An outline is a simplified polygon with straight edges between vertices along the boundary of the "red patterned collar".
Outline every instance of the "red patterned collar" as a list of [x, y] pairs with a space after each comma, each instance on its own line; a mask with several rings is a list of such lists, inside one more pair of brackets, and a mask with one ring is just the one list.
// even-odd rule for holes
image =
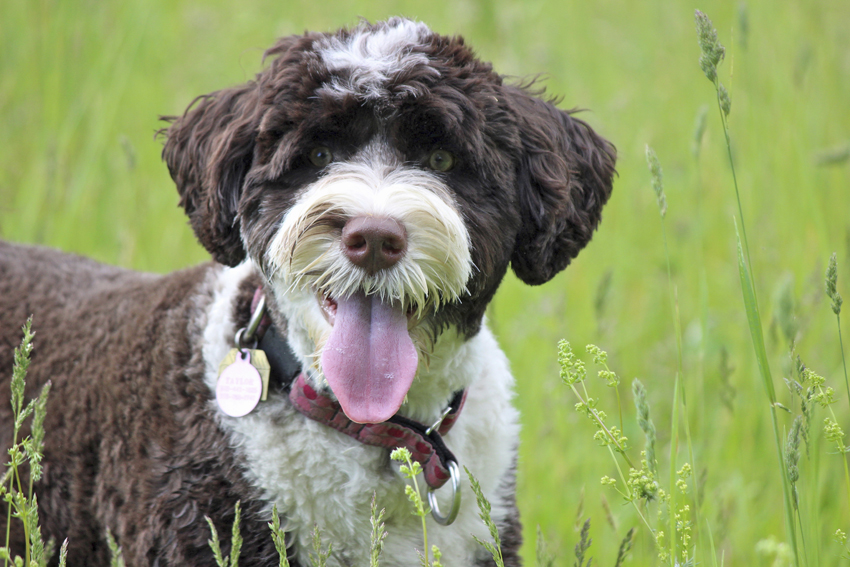
[[365, 444], [383, 447], [390, 450], [400, 447], [406, 447], [411, 453], [413, 459], [422, 465], [425, 479], [428, 485], [435, 489], [442, 487], [450, 477], [449, 462], [457, 460], [442, 440], [442, 436], [448, 432], [457, 419], [465, 401], [467, 391], [463, 390], [456, 393], [452, 401], [439, 422], [430, 427], [397, 414], [385, 422], [374, 424], [362, 424], [351, 421], [343, 412], [338, 402], [323, 393], [315, 391], [306, 381], [304, 373], [300, 373], [291, 386], [289, 397], [296, 408], [306, 416], [335, 429]]

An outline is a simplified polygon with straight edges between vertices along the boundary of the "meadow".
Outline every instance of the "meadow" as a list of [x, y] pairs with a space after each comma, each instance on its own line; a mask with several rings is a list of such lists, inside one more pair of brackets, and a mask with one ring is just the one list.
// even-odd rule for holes
[[[526, 565], [534, 565], [538, 524], [559, 564], [571, 564], [581, 525], [591, 517], [589, 555], [597, 565], [613, 565], [626, 531], [637, 528], [628, 565], [660, 565], [653, 537], [638, 513], [669, 534], [669, 521], [656, 513], [660, 503], [633, 507], [600, 478], [619, 476], [608, 450], [595, 440], [596, 426], [573, 408], [578, 400], [559, 376], [557, 341], [565, 337], [585, 360], [584, 344], [595, 343], [608, 352], [608, 366], [620, 376], [619, 395], [631, 459], [638, 463], [644, 442], [630, 391], [633, 377], [643, 382], [657, 432], [656, 455], [664, 484], [687, 462], [694, 470], [682, 502], [690, 502], [697, 563], [712, 565], [793, 565], [783, 500], [783, 470], [777, 455], [771, 412], [775, 412], [782, 446], [801, 405], [783, 380], [796, 378], [790, 348], [835, 391], [837, 423], [850, 432], [850, 413], [836, 319], [823, 288], [829, 256], [837, 252], [838, 291], [850, 300], [850, 13], [846, 0], [629, 2], [625, 0], [571, 1], [374, 0], [367, 2], [125, 0], [7, 0], [0, 4], [0, 238], [47, 245], [139, 270], [166, 272], [208, 260], [177, 205], [177, 195], [161, 157], [158, 116], [180, 114], [195, 96], [248, 80], [260, 69], [263, 50], [279, 36], [401, 14], [426, 21], [436, 32], [461, 35], [503, 74], [519, 78], [542, 74], [548, 93], [562, 97], [561, 107], [588, 109], [579, 115], [618, 147], [618, 177], [595, 239], [563, 273], [545, 285], [530, 289], [509, 274], [490, 309], [489, 319], [512, 363], [523, 427], [517, 495], [524, 525]], [[841, 455], [821, 437], [826, 410], [817, 407], [799, 463], [799, 565], [847, 565], [849, 550], [833, 539], [837, 528], [850, 533], [850, 496]], [[735, 223], [746, 225], [753, 279], [777, 403], [771, 408], [753, 348], [739, 273]], [[694, 8], [709, 14], [727, 51], [717, 73], [731, 96], [729, 156], [714, 89], [700, 68]], [[590, 365], [587, 387], [612, 422], [618, 422], [618, 398]], [[663, 168], [667, 210], [663, 226], [645, 157], [646, 144], [653, 147]], [[734, 160], [743, 214], [741, 219], [728, 156]], [[849, 356], [850, 313], [839, 320]]]

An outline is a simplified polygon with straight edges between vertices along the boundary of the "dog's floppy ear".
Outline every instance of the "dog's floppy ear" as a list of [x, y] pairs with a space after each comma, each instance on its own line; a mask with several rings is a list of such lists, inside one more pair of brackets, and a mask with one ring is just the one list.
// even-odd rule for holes
[[611, 193], [616, 155], [614, 146], [599, 136], [584, 122], [517, 87], [507, 87], [506, 91], [518, 116], [522, 145], [518, 177], [518, 198], [522, 221], [511, 260], [512, 267], [517, 276], [526, 283], [533, 285], [545, 283], [566, 267], [588, 242], [601, 217], [601, 209]]
[[197, 98], [181, 117], [172, 118], [172, 125], [167, 129], [163, 157], [176, 184], [181, 198], [180, 204], [185, 210], [198, 239], [218, 262], [232, 266], [242, 261], [245, 256], [237, 214], [237, 209], [245, 176], [251, 166], [260, 116], [259, 101], [259, 87], [255, 81], [242, 86], [223, 90]]

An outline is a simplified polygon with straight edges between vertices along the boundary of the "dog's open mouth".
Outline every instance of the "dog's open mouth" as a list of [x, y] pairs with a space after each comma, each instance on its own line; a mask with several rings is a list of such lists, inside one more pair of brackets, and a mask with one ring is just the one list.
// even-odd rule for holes
[[408, 322], [414, 311], [404, 307], [402, 303], [380, 298], [379, 294], [366, 295], [363, 291], [358, 291], [345, 298], [334, 298], [320, 295], [319, 301], [326, 318], [333, 328], [323, 350], [321, 361], [324, 374], [346, 415], [353, 421], [360, 423], [379, 423], [387, 420], [398, 411], [414, 379], [418, 363], [418, 354], [408, 331]]

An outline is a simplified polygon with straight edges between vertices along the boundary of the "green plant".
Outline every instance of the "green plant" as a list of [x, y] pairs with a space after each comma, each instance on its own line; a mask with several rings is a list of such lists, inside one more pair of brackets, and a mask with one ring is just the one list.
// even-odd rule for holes
[[576, 560], [573, 567], [590, 567], [592, 562], [592, 558], [588, 558], [585, 564], [585, 556], [593, 540], [589, 538], [590, 520], [589, 518], [583, 525], [580, 534], [580, 538], [574, 549], [575, 556]]
[[841, 350], [843, 371], [844, 370], [845, 385], [848, 398], [848, 405], [850, 405], [850, 381], [848, 381], [848, 377], [846, 361], [844, 354], [843, 340], [841, 332], [841, 326], [840, 313], [843, 300], [837, 289], [837, 280], [838, 274], [836, 253], [833, 253], [830, 258], [825, 278], [825, 283], [826, 293], [831, 302], [831, 308], [836, 317], [840, 350]]
[[321, 530], [317, 524], [314, 528], [312, 541], [313, 547], [313, 552], [309, 555], [311, 563], [314, 567], [326, 567], [328, 558], [329, 558], [333, 551], [332, 542], [328, 544], [326, 549], [322, 549], [322, 543]]
[[221, 550], [219, 537], [212, 520], [207, 515], [205, 518], [210, 528], [212, 537], [208, 542], [212, 550], [218, 567], [238, 567], [238, 559], [241, 551], [242, 539], [240, 529], [241, 511], [240, 502], [236, 502], [235, 513], [231, 536], [231, 548], [229, 557], [224, 558]]
[[376, 494], [373, 493], [370, 522], [372, 527], [370, 542], [370, 567], [378, 567], [380, 555], [383, 549], [383, 542], [387, 534], [384, 529], [383, 519], [385, 511], [383, 508], [378, 513], [376, 499]]
[[417, 477], [422, 471], [421, 465], [417, 462], [412, 461], [412, 456], [408, 449], [400, 447], [393, 450], [390, 456], [392, 460], [400, 462], [400, 470], [403, 476], [413, 483], [405, 486], [405, 492], [414, 509], [413, 513], [420, 518], [423, 532], [423, 551], [419, 553], [423, 567], [441, 567], [441, 554], [437, 546], [432, 546], [431, 552], [434, 557], [433, 561], [429, 561], [428, 535], [425, 519], [430, 510], [426, 508], [418, 484]]
[[487, 527], [494, 543], [485, 542], [473, 534], [473, 538], [483, 547], [490, 552], [497, 567], [504, 567], [504, 562], [501, 550], [501, 541], [498, 529], [491, 517], [491, 506], [489, 502], [483, 494], [478, 481], [468, 469], [464, 467], [469, 479], [471, 487], [476, 497], [476, 501], [479, 509], [479, 516]]
[[799, 567], [799, 556], [788, 472], [783, 456], [781, 439], [776, 412], [777, 401], [768, 359], [764, 344], [763, 332], [756, 291], [753, 281], [753, 271], [736, 172], [729, 131], [728, 118], [731, 108], [731, 99], [727, 90], [717, 77], [717, 67], [722, 61], [725, 55], [725, 49], [718, 39], [716, 30], [711, 21], [703, 12], [696, 10], [695, 15], [699, 46], [701, 50], [700, 67], [714, 86], [721, 122], [723, 129], [737, 203], [743, 243], [738, 235], [738, 226], [736, 220], [735, 228], [738, 247], [738, 263], [741, 285], [749, 328], [762, 380], [768, 397], [777, 454], [782, 477], [783, 496], [787, 530], [795, 564]]
[[280, 558], [279, 567], [289, 567], [286, 542], [285, 539], [285, 532], [280, 523], [280, 517], [275, 503], [272, 512], [272, 521], [268, 525], [271, 531], [274, 544]]
[[[602, 476], [601, 483], [617, 491], [626, 502], [631, 504], [653, 537], [659, 558], [663, 562], [669, 561], [671, 566], [695, 563], [695, 549], [692, 542], [693, 521], [690, 505], [675, 498], [674, 494], [678, 493], [685, 497], [690, 493], [688, 482], [692, 473], [692, 466], [686, 462], [677, 470], [675, 466], [675, 454], [671, 446], [671, 486], [666, 490], [659, 485], [655, 456], [656, 430], [651, 418], [645, 387], [636, 378], [632, 384], [638, 423], [646, 438], [646, 449], [642, 451], [641, 468], [634, 467], [627, 453], [628, 440], [616, 426], [606, 427], [607, 414], [598, 407], [598, 399], [590, 396], [586, 384], [586, 365], [575, 354], [567, 341], [561, 340], [558, 345], [561, 378], [579, 399], [575, 407], [578, 412], [588, 417], [597, 429], [594, 438], [609, 451], [619, 474], [619, 481], [607, 476]], [[603, 369], [599, 371], [599, 376], [606, 379], [609, 385], [617, 386], [610, 376], [615, 374], [607, 366], [607, 353], [595, 345], [588, 345], [586, 350]], [[665, 514], [669, 531], [654, 527], [645, 513], [649, 505], [656, 502], [663, 504], [658, 508], [659, 526]], [[588, 544], [584, 534], [575, 552], [580, 565]], [[676, 409], [679, 396], [677, 379], [674, 394], [673, 431], [677, 422]], [[631, 533], [621, 544], [620, 555], [624, 556], [630, 547]], [[625, 461], [629, 468], [627, 476], [622, 470], [617, 455]], [[578, 392], [577, 385], [581, 386], [583, 392]], [[618, 564], [622, 563], [622, 557], [618, 557]]]
[[[16, 566], [33, 566], [44, 567], [52, 554], [53, 542], [45, 544], [42, 538], [39, 522], [37, 497], [33, 492], [33, 484], [41, 478], [43, 471], [41, 465], [44, 448], [46, 405], [51, 383], [47, 382], [37, 398], [24, 405], [25, 380], [33, 347], [32, 316], [23, 327], [23, 338], [19, 347], [15, 349], [11, 386], [11, 401], [14, 423], [12, 445], [8, 452], [10, 459], [6, 467], [6, 473], [0, 486], [0, 494], [7, 503], [6, 534], [5, 546], [0, 549], [0, 555], [7, 566], [11, 560]], [[13, 556], [9, 547], [12, 517], [22, 522], [26, 542], [25, 557]], [[19, 436], [26, 419], [32, 415], [30, 435], [19, 441]], [[28, 465], [28, 482], [24, 482], [24, 464]]]
[[107, 544], [110, 551], [111, 560], [109, 565], [112, 567], [125, 567], [125, 562], [123, 558], [123, 553], [121, 547], [120, 547], [109, 529], [107, 529], [106, 532]]

